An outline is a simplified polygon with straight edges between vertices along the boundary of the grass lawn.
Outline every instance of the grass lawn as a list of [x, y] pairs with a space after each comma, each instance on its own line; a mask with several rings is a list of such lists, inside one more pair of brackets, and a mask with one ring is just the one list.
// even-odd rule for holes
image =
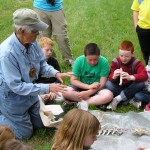
[[[126, 39], [131, 40], [135, 47], [135, 56], [140, 59], [144, 62], [134, 27], [133, 23], [132, 12], [130, 8], [133, 1], [129, 0], [124, 1], [122, 0], [117, 0], [113, 1], [107, 0], [94, 0], [96, 1], [88, 0], [73, 0], [75, 1], [69, 0], [64, 0], [64, 9], [66, 17], [68, 24], [68, 32], [72, 49], [73, 57], [74, 59], [80, 55], [83, 54], [83, 50], [85, 45], [90, 42], [94, 42], [98, 44], [101, 49], [101, 55], [105, 56], [111, 64], [112, 59], [118, 55], [118, 47], [121, 42]], [[12, 25], [12, 13], [17, 9], [23, 7], [33, 8], [33, 0], [4, 0], [6, 1], [0, 0], [0, 13], [1, 11], [0, 20], [0, 43], [5, 39], [13, 32]], [[51, 142], [55, 129], [45, 129], [40, 130], [35, 133], [33, 137], [29, 140], [25, 141], [30, 145], [36, 150], [50, 150]], [[67, 67], [61, 58], [61, 56], [58, 50], [58, 46], [55, 44], [55, 48], [60, 65], [63, 72], [70, 71], [72, 68]], [[121, 106], [115, 111], [120, 113], [130, 111], [141, 111], [136, 109], [129, 105], [127, 106]], [[66, 85], [69, 83], [68, 79], [64, 79]], [[91, 109], [97, 109], [96, 107], [90, 106]]]

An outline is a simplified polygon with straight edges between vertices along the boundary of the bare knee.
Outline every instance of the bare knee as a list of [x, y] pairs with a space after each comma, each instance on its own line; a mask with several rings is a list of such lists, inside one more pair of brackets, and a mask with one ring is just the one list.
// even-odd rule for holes
[[99, 94], [100, 95], [101, 95], [108, 101], [106, 102], [110, 102], [113, 98], [113, 94], [110, 90], [106, 89], [104, 89], [100, 91]]

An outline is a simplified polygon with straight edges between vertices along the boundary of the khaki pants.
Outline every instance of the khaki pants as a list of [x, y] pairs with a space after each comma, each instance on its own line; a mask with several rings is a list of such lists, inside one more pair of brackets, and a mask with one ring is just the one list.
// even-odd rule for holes
[[67, 33], [67, 22], [65, 18], [65, 16], [63, 10], [54, 11], [54, 12], [43, 11], [39, 9], [35, 8], [34, 9], [39, 15], [41, 20], [50, 26], [46, 29], [47, 30], [40, 32], [41, 36], [45, 36], [51, 38], [52, 34], [57, 43], [63, 59], [66, 61], [73, 58], [72, 57], [70, 46], [69, 39]]

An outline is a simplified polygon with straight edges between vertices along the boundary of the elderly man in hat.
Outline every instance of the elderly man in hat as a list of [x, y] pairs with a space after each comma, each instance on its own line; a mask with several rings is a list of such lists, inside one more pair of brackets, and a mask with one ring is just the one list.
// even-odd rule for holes
[[36, 13], [30, 9], [24, 8], [16, 10], [13, 14], [14, 29], [14, 33], [3, 42], [1, 43], [0, 48], [0, 125], [5, 124], [12, 128], [15, 134], [17, 139], [26, 139], [32, 136], [33, 130], [44, 126], [43, 125], [39, 113], [40, 106], [38, 98], [38, 94], [42, 94], [52, 92], [65, 92], [65, 86], [61, 84], [35, 84], [34, 82], [38, 77], [39, 73], [44, 75], [48, 77], [55, 77], [62, 82], [62, 76], [71, 76], [71, 73], [60, 73], [51, 66], [48, 65], [42, 52], [40, 47], [36, 40], [38, 34], [39, 36], [39, 32], [44, 30], [49, 26], [41, 21]]

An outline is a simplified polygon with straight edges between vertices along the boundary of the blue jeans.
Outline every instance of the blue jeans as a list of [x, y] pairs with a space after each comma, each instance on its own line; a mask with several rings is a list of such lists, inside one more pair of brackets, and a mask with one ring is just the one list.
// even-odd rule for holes
[[135, 100], [137, 101], [141, 101], [146, 103], [150, 102], [150, 93], [147, 91], [143, 91], [145, 90], [142, 91], [135, 94]]
[[40, 106], [38, 96], [25, 96], [19, 95], [15, 93], [10, 90], [6, 83], [3, 82], [0, 86], [0, 125], [7, 125], [11, 128], [12, 128], [15, 134], [17, 139], [27, 139], [31, 137], [34, 129], [43, 127], [43, 124], [41, 120], [39, 112]]
[[134, 82], [127, 86], [120, 86], [117, 84], [110, 81], [107, 81], [105, 87], [106, 85], [106, 88], [113, 92], [114, 96], [115, 97], [119, 95], [121, 95], [122, 99], [122, 101], [127, 101], [125, 100], [129, 99], [133, 98], [136, 93], [140, 91], [144, 88], [144, 82]]

